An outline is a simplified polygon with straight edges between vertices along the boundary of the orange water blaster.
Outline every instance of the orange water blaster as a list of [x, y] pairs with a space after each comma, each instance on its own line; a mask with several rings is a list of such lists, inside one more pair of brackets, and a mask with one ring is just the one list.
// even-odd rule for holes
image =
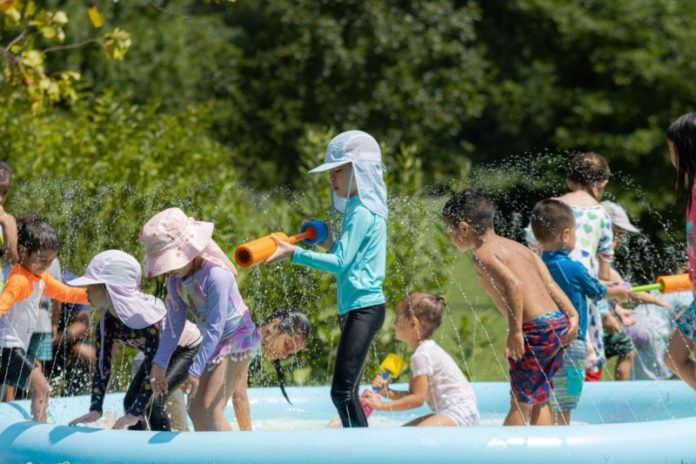
[[650, 284], [633, 287], [630, 292], [641, 292], [645, 291], [658, 290], [662, 293], [670, 293], [675, 292], [688, 291], [692, 289], [692, 285], [687, 272], [682, 274], [657, 277], [655, 284]]
[[[247, 268], [263, 262], [271, 256], [275, 251], [277, 246], [271, 235], [266, 236], [238, 246], [235, 251], [235, 260], [238, 266], [242, 268]], [[313, 220], [305, 223], [300, 229], [300, 233], [292, 236], [288, 236], [282, 232], [276, 232], [275, 235], [279, 240], [292, 244], [302, 241], [308, 244], [313, 245], [324, 241], [328, 236], [328, 228], [324, 222], [317, 220]]]

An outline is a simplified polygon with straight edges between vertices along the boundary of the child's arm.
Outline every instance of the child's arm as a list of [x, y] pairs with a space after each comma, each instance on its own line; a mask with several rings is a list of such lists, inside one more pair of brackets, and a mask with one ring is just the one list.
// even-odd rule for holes
[[81, 288], [71, 287], [60, 282], [55, 279], [47, 273], [43, 273], [42, 277], [45, 283], [44, 294], [49, 298], [60, 301], [70, 303], [85, 304], [89, 304], [86, 288]]
[[549, 294], [558, 307], [568, 318], [570, 322], [570, 327], [563, 343], [569, 343], [577, 337], [577, 332], [579, 325], [579, 317], [577, 311], [568, 297], [555, 281], [551, 275], [548, 269], [541, 259], [535, 255], [534, 258], [537, 269]]
[[[491, 288], [498, 293], [499, 299], [504, 307], [500, 309], [507, 314], [508, 324], [508, 337], [505, 356], [517, 360], [524, 355], [524, 341], [522, 329], [523, 319], [523, 301], [522, 282], [496, 257], [488, 253], [482, 254], [474, 253], [474, 259], [481, 273], [490, 284]], [[499, 284], [503, 288], [496, 288]]]
[[357, 208], [351, 214], [344, 222], [342, 235], [339, 241], [335, 242], [331, 251], [326, 253], [319, 253], [304, 249], [300, 247], [294, 247], [294, 251], [290, 261], [294, 264], [307, 266], [322, 271], [337, 274], [346, 269], [354, 260], [360, 246], [364, 238], [367, 234], [373, 222], [373, 216], [364, 208]]
[[378, 393], [382, 396], [391, 400], [398, 399], [410, 393], [407, 391], [396, 391], [389, 388], [389, 379], [384, 379], [381, 375], [377, 375], [373, 380], [372, 385], [373, 389], [377, 389]]
[[598, 277], [602, 280], [611, 280], [611, 266], [614, 259], [613, 238], [613, 233], [610, 215], [606, 210], [603, 210], [602, 225], [597, 251], [597, 255], [599, 262], [599, 270]]
[[160, 338], [159, 333], [153, 326], [142, 329], [145, 339], [145, 344], [142, 350], [145, 356], [142, 363], [144, 375], [140, 387], [139, 392], [135, 400], [126, 411], [130, 418], [124, 417], [121, 421], [114, 425], [114, 429], [118, 429], [117, 425], [123, 424], [126, 425], [134, 425], [137, 421], [142, 419], [145, 408], [151, 398], [152, 394], [150, 379], [150, 373], [154, 354], [157, 350]]
[[[90, 405], [90, 412], [95, 411], [101, 415], [103, 412], [103, 403], [111, 375], [112, 353], [114, 342], [112, 331], [109, 324], [106, 320], [104, 326], [103, 347], [102, 344], [102, 331], [101, 324], [97, 331], [96, 348], [96, 364], [93, 379], [92, 391]], [[105, 315], [102, 317], [109, 317]]]
[[163, 323], [158, 348], [153, 360], [153, 368], [158, 366], [161, 370], [160, 378], [152, 374], [153, 389], [158, 392], [158, 387], [163, 384], [165, 394], [167, 385], [166, 378], [166, 371], [173, 353], [176, 349], [179, 339], [186, 323], [187, 307], [179, 295], [175, 287], [170, 285], [168, 280], [167, 285], [168, 293], [165, 303], [167, 308], [167, 312]]
[[27, 299], [32, 293], [33, 287], [28, 277], [25, 276], [13, 269], [9, 276], [0, 296], [0, 317], [6, 314], [14, 303]]
[[411, 379], [409, 392], [399, 395], [399, 398], [391, 402], [382, 402], [377, 394], [369, 390], [365, 394], [363, 401], [375, 410], [392, 411], [403, 411], [417, 408], [423, 405], [427, 398], [429, 387], [428, 376], [424, 374]]
[[659, 306], [666, 309], [674, 309], [672, 305], [668, 302], [652, 294], [648, 293], [639, 292], [637, 293], [630, 294], [630, 299], [639, 303], [652, 304]]
[[5, 242], [5, 250], [9, 256], [9, 262], [14, 263], [18, 261], [19, 259], [17, 247], [17, 226], [15, 218], [11, 215], [4, 211], [4, 208], [0, 207], [0, 224]]

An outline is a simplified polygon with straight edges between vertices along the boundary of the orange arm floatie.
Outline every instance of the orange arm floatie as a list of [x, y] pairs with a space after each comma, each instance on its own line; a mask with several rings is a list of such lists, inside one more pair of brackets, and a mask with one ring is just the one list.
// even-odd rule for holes
[[83, 304], [89, 304], [89, 301], [87, 297], [87, 292], [85, 288], [70, 287], [58, 281], [45, 272], [42, 276], [45, 282], [44, 295], [47, 297], [61, 302]]
[[14, 303], [24, 300], [30, 296], [33, 291], [33, 287], [29, 279], [25, 276], [18, 272], [17, 273], [14, 268], [10, 274], [0, 297], [0, 317], [6, 314]]

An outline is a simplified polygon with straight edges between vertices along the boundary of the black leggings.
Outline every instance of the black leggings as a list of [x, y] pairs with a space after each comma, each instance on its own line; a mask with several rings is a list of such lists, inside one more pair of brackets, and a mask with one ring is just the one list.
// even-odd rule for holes
[[339, 318], [342, 332], [337, 351], [331, 394], [332, 400], [338, 412], [344, 427], [367, 427], [368, 423], [359, 400], [359, 384], [373, 338], [383, 325], [385, 314], [385, 305], [381, 304], [364, 308], [353, 310]]
[[[172, 355], [166, 374], [167, 376], [168, 390], [170, 394], [184, 382], [188, 376], [188, 371], [198, 350], [198, 346], [192, 348], [178, 347]], [[149, 429], [153, 431], [171, 431], [171, 426], [170, 421], [165, 409], [166, 400], [168, 395], [153, 397], [143, 413], [145, 419], [149, 425]], [[148, 367], [143, 363], [130, 383], [129, 388], [124, 398], [124, 407], [126, 411], [136, 399], [142, 385]], [[146, 425], [143, 421], [139, 421], [138, 423], [128, 428], [131, 430], [146, 430]]]

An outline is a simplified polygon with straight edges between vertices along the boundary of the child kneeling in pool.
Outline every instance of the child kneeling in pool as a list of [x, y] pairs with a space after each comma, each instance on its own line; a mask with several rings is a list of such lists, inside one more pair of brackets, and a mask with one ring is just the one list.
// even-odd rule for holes
[[451, 357], [434, 341], [429, 338], [440, 325], [446, 305], [445, 298], [422, 293], [412, 293], [401, 301], [397, 307], [397, 314], [394, 326], [397, 339], [408, 344], [414, 352], [411, 357], [411, 375], [410, 386], [407, 392], [391, 390], [381, 375], [374, 378], [373, 386], [380, 389], [379, 394], [394, 401], [382, 402], [377, 394], [367, 390], [363, 399], [364, 403], [376, 410], [391, 411], [402, 411], [416, 408], [427, 402], [433, 413], [418, 418], [404, 425], [407, 426], [455, 426], [478, 425], [479, 415], [476, 404], [476, 396], [465, 376]]

